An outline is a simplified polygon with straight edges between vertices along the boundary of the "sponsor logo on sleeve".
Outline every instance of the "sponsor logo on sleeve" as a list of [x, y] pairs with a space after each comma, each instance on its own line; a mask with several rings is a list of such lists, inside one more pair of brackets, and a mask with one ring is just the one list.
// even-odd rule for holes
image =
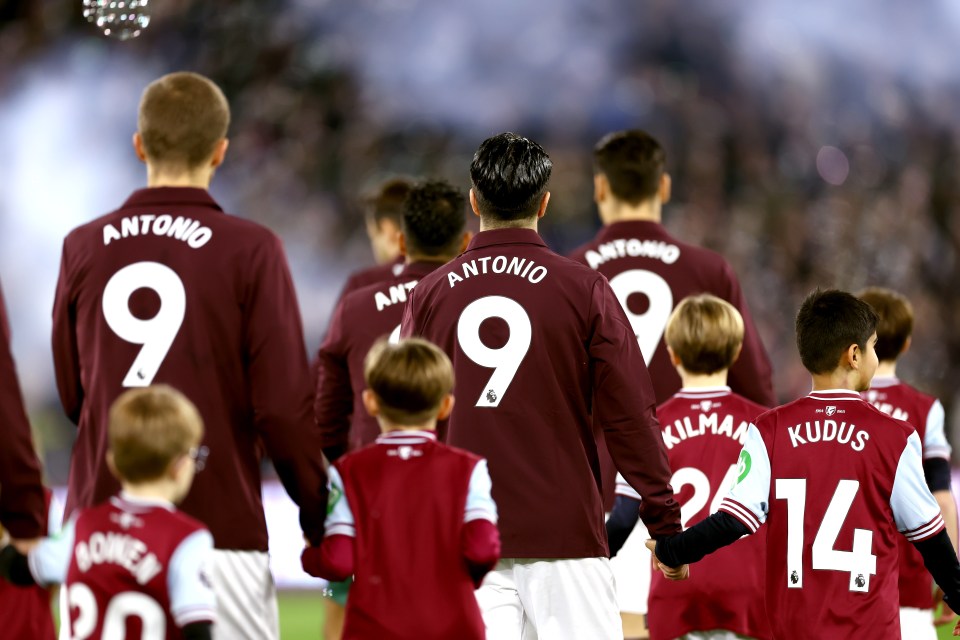
[[752, 466], [752, 460], [748, 451], [744, 450], [740, 452], [737, 468], [737, 485], [746, 478], [750, 471]]

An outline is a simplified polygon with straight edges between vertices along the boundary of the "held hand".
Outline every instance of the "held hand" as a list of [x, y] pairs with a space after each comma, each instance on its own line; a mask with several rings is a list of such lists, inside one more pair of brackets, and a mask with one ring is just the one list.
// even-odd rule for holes
[[953, 630], [953, 636], [957, 637], [960, 636], [960, 620], [959, 618]]
[[937, 587], [934, 594], [934, 610], [936, 611], [939, 606], [941, 610], [934, 620], [934, 625], [939, 626], [953, 622], [955, 618], [955, 614], [953, 612], [944, 602], [944, 592], [938, 587]]
[[20, 554], [26, 555], [35, 547], [40, 543], [41, 538], [37, 538], [33, 539], [11, 539], [10, 543]]
[[675, 581], [689, 579], [689, 565], [685, 564], [674, 568], [667, 566], [660, 562], [655, 553], [655, 548], [656, 544], [654, 540], [648, 540], [644, 543], [653, 555], [654, 569], [662, 572], [666, 578]]

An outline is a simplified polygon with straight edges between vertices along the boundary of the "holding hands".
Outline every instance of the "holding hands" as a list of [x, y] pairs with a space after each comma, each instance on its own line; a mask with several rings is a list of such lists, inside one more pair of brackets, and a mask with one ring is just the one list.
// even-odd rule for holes
[[654, 568], [662, 572], [664, 576], [671, 580], [684, 580], [688, 578], [690, 573], [688, 563], [675, 568], [661, 563], [655, 552], [656, 542], [653, 540], [647, 540], [645, 544], [653, 555], [654, 563]]

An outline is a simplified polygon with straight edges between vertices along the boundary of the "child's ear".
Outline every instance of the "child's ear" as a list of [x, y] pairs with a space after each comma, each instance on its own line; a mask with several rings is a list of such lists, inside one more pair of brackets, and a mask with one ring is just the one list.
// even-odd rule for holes
[[858, 344], [854, 343], [849, 346], [842, 357], [840, 364], [852, 369], [859, 369], [860, 363], [862, 356], [861, 350]]
[[120, 478], [116, 467], [113, 452], [108, 450], [106, 454], [106, 463], [108, 468], [110, 472], [114, 477], [118, 479]]
[[900, 351], [899, 355], [902, 355], [906, 353], [909, 349], [912, 343], [912, 336], [908, 336], [906, 339], [902, 348]]
[[453, 394], [447, 394], [440, 403], [440, 407], [437, 418], [439, 420], [447, 419], [450, 415], [454, 406], [455, 400]]
[[742, 352], [743, 345], [742, 341], [739, 346], [738, 346], [731, 362], [731, 367], [738, 360]]
[[672, 364], [674, 367], [678, 367], [682, 364], [680, 359], [674, 351], [669, 345], [666, 345], [667, 350]]
[[380, 414], [379, 405], [376, 395], [369, 389], [365, 389], [362, 393], [362, 398], [363, 404], [368, 414], [372, 417], [376, 417]]

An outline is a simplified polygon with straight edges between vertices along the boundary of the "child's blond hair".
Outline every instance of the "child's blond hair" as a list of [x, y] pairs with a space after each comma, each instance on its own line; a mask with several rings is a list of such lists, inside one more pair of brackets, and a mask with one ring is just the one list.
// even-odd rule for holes
[[734, 306], [726, 301], [708, 293], [684, 298], [669, 316], [665, 332], [665, 340], [687, 372], [693, 374], [711, 374], [728, 369], [735, 362], [743, 342], [744, 328], [742, 316]]
[[365, 363], [365, 379], [368, 387], [377, 398], [381, 416], [391, 423], [400, 426], [421, 425], [437, 417], [443, 399], [453, 390], [454, 380], [453, 368], [447, 355], [431, 342], [415, 338], [409, 338], [392, 345], [385, 340], [378, 341], [368, 353]]
[[121, 480], [133, 483], [140, 483], [159, 479], [177, 458], [188, 454], [190, 450], [200, 444], [203, 434], [203, 421], [193, 403], [178, 391], [166, 385], [156, 385], [124, 392], [110, 407], [108, 433], [109, 445], [116, 471]]

